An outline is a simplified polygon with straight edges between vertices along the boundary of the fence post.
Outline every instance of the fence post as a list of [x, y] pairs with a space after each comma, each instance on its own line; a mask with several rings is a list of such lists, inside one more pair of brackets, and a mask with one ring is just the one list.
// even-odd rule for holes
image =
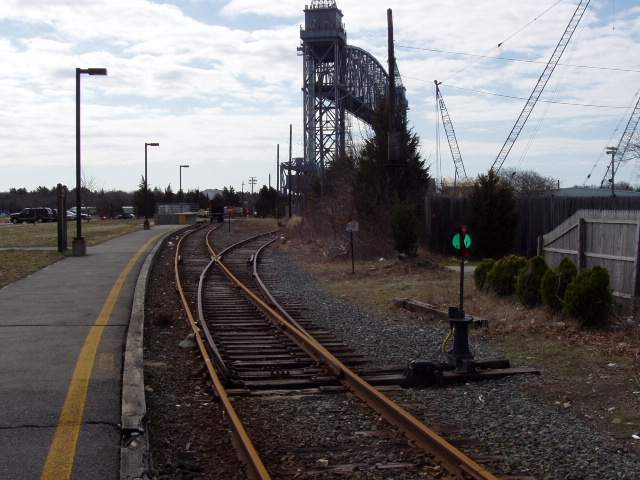
[[640, 221], [638, 221], [636, 232], [636, 246], [634, 266], [633, 279], [633, 296], [636, 297], [640, 294], [640, 274], [639, 270], [640, 266]]
[[57, 192], [57, 209], [58, 213], [57, 218], [57, 228], [58, 252], [64, 252], [67, 248], [67, 235], [66, 212], [66, 187], [59, 183], [56, 188]]
[[578, 220], [578, 236], [577, 271], [580, 272], [585, 268], [585, 254], [585, 222], [583, 217]]
[[544, 254], [544, 248], [543, 250], [544, 245], [543, 240], [543, 236], [541, 235], [540, 234], [537, 238], [537, 256], [543, 256]]

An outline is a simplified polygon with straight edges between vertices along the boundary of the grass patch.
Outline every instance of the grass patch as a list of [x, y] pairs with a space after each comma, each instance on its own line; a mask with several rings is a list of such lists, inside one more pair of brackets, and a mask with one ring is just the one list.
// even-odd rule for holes
[[[4, 226], [0, 226], [0, 248], [43, 247], [57, 247], [57, 223], [43, 223], [41, 224], [25, 224]], [[119, 236], [141, 229], [143, 224], [134, 220], [97, 220], [83, 223], [83, 234], [89, 245], [94, 245]], [[76, 222], [68, 222], [67, 226], [69, 247], [75, 234]]]
[[63, 258], [63, 255], [57, 252], [43, 251], [32, 251], [11, 250], [0, 252], [0, 288], [2, 288], [10, 283], [27, 276]]

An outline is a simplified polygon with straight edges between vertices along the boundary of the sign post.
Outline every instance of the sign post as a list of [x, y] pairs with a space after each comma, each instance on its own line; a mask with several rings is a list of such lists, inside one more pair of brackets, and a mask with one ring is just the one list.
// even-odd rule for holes
[[460, 251], [460, 276], [459, 299], [459, 308], [462, 312], [464, 309], [464, 269], [465, 257], [469, 257], [469, 250], [472, 245], [472, 238], [467, 232], [467, 227], [463, 224], [457, 233], [455, 233], [452, 239], [453, 248]]
[[356, 273], [355, 272], [354, 250], [354, 246], [353, 233], [359, 231], [359, 223], [354, 220], [346, 223], [346, 230], [350, 235], [350, 248], [351, 252], [352, 270], [352, 274]]

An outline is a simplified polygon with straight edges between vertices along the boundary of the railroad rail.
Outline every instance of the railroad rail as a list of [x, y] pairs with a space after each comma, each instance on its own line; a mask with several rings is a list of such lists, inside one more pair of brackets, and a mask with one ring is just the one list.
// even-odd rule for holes
[[[224, 385], [224, 380], [261, 387], [271, 388], [279, 382], [307, 385], [312, 382], [330, 385], [339, 382], [393, 426], [402, 432], [417, 447], [429, 453], [447, 470], [452, 478], [491, 479], [497, 478], [421, 422], [368, 382], [318, 340], [302, 325], [290, 316], [268, 290], [257, 269], [261, 252], [274, 241], [272, 237], [265, 241], [263, 235], [244, 240], [217, 252], [210, 241], [210, 234], [215, 228], [200, 227], [190, 231], [181, 238], [176, 250], [175, 271], [177, 287], [197, 344], [213, 383], [214, 389], [229, 417], [234, 442], [251, 478], [271, 478], [235, 410]], [[187, 244], [192, 251], [202, 253], [202, 244], [195, 244], [204, 237], [210, 258], [199, 276], [198, 286], [194, 289], [194, 283], [181, 280], [180, 270], [193, 274], [195, 266], [202, 265], [202, 260], [187, 260], [182, 252]], [[271, 354], [288, 358], [269, 358], [270, 361], [293, 359], [290, 370], [278, 377], [278, 372], [259, 370], [267, 365], [251, 363]], [[209, 294], [222, 298], [222, 307], [219, 311], [206, 301]], [[230, 329], [245, 329], [246, 338], [239, 341], [228, 335]], [[244, 348], [248, 348], [248, 358], [239, 361], [232, 353], [240, 356]], [[199, 318], [195, 319], [191, 313], [197, 303]], [[233, 251], [238, 252], [233, 259], [223, 261]], [[251, 277], [255, 278], [255, 288], [249, 286]], [[258, 343], [248, 339], [256, 333]], [[211, 315], [216, 318], [209, 326]], [[194, 291], [198, 300], [193, 302]], [[248, 301], [253, 309], [247, 308]], [[239, 318], [232, 318], [236, 312]]]

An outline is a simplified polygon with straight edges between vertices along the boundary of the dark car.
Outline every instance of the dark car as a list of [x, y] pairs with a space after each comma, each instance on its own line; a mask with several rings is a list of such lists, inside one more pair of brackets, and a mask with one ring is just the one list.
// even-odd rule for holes
[[55, 216], [50, 208], [42, 207], [36, 208], [26, 208], [19, 212], [10, 215], [10, 221], [13, 223], [35, 223], [55, 221]]
[[117, 216], [117, 219], [133, 219], [135, 218], [134, 214], [130, 213], [122, 213]]

